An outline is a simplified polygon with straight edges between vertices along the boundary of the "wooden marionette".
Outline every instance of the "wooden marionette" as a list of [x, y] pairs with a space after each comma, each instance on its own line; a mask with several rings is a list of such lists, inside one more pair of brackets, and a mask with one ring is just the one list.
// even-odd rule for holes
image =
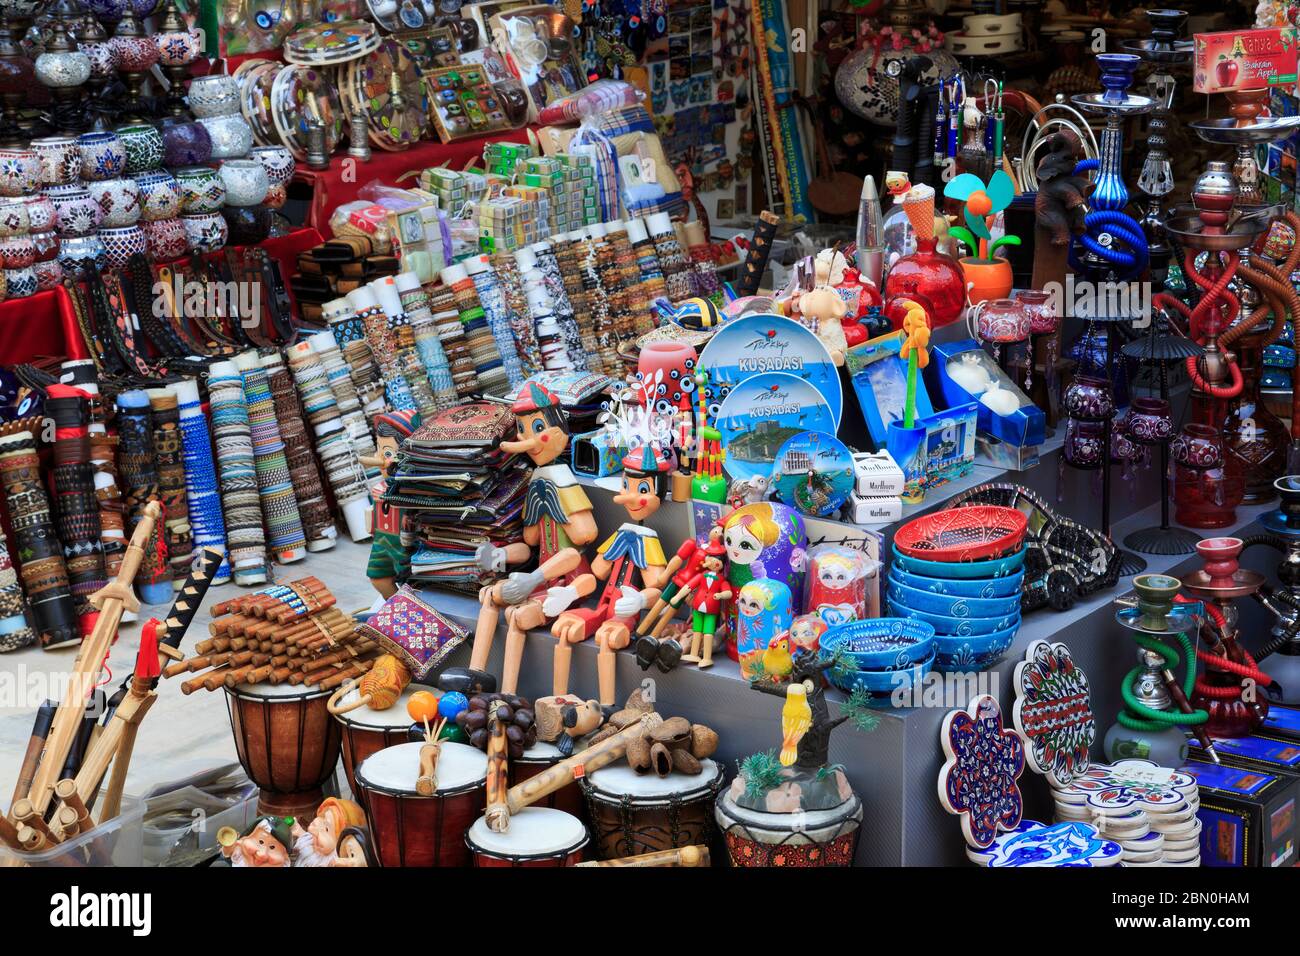
[[[531, 380], [525, 382], [512, 407], [518, 423], [517, 440], [500, 442], [506, 453], [527, 455], [534, 467], [525, 496], [523, 537], [525, 546], [537, 549], [538, 568], [531, 572], [517, 572], [479, 591], [480, 607], [469, 668], [448, 668], [439, 679], [440, 687], [457, 690], [495, 690], [496, 679], [485, 671], [499, 620], [504, 608], [507, 631], [501, 686], [505, 693], [515, 693], [527, 630], [542, 626], [549, 616], [542, 607], [549, 585], [565, 586], [590, 570], [580, 549], [595, 540], [597, 532], [590, 501], [568, 466], [560, 460], [569, 442], [567, 418], [557, 396], [540, 384]], [[480, 561], [491, 570], [503, 570], [505, 566], [527, 558], [512, 548], [487, 548]]]
[[660, 635], [690, 595], [690, 584], [703, 568], [703, 563], [712, 545], [722, 548], [722, 528], [720, 522], [710, 529], [707, 546], [701, 546], [693, 536], [684, 542], [670, 561], [665, 573], [669, 580], [659, 597], [638, 626], [635, 650], [637, 663], [645, 670], [655, 663], [663, 673], [667, 673], [680, 661], [683, 650], [679, 642], [672, 638], [660, 641]]
[[724, 570], [726, 548], [721, 540], [711, 540], [705, 549], [705, 555], [699, 570], [685, 586], [685, 590], [690, 594], [690, 607], [692, 614], [691, 632], [692, 636], [690, 652], [681, 656], [681, 660], [694, 663], [701, 669], [711, 667], [715, 632], [724, 604], [735, 596]]
[[[560, 613], [551, 630], [558, 641], [554, 657], [553, 695], [567, 694], [573, 645], [594, 636], [598, 647], [598, 698], [603, 707], [615, 704], [615, 652], [628, 645], [639, 614], [660, 596], [661, 589], [668, 579], [667, 564], [657, 533], [642, 524], [662, 506], [671, 462], [648, 444], [633, 449], [624, 459], [622, 488], [613, 500], [622, 506], [631, 520], [623, 525], [601, 545], [589, 571], [568, 585], [551, 586], [544, 606], [548, 613]], [[595, 608], [564, 609], [594, 592], [599, 581], [605, 582]], [[638, 571], [642, 590], [634, 587]]]
[[387, 482], [402, 442], [421, 425], [421, 417], [419, 411], [405, 410], [375, 416], [376, 455], [359, 458], [362, 466], [379, 469], [380, 478], [370, 489], [373, 505], [371, 521], [372, 545], [366, 572], [374, 588], [387, 600], [396, 593], [398, 577], [407, 574], [410, 566], [410, 554], [403, 539], [407, 533], [405, 509], [386, 501]]

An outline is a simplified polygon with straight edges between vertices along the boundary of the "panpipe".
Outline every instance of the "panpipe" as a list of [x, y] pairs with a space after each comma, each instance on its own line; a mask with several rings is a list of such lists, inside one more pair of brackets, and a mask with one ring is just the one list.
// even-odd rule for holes
[[370, 510], [365, 471], [359, 460], [356, 445], [345, 425], [323, 364], [319, 359], [316, 340], [323, 336], [329, 343], [328, 351], [338, 354], [329, 332], [322, 332], [292, 346], [288, 351], [290, 366], [301, 401], [305, 421], [310, 426], [317, 455], [338, 507], [343, 513], [350, 537], [356, 542], [370, 536], [368, 517]]
[[260, 358], [266, 376], [274, 409], [274, 415], [279, 427], [292, 486], [297, 500], [308, 551], [323, 551], [335, 547], [338, 533], [325, 496], [323, 479], [306, 432], [307, 418], [292, 377], [280, 352], [270, 350]]
[[33, 616], [33, 622], [43, 647], [49, 649], [75, 644], [81, 640], [81, 632], [60, 543], [53, 522], [40, 468], [35, 437], [29, 430], [0, 437], [0, 480], [3, 484], [17, 553], [22, 559], [20, 576]]
[[176, 396], [170, 388], [148, 389], [153, 422], [153, 444], [159, 478], [160, 496], [163, 507], [165, 536], [169, 563], [174, 587], [179, 588], [190, 569], [193, 560], [194, 550], [186, 489], [183, 448], [179, 419], [179, 404]]
[[236, 583], [246, 585], [261, 583], [267, 579], [266, 549], [252, 440], [244, 397], [242, 377], [233, 362], [221, 361], [210, 365], [208, 383], [215, 447], [230, 563]]
[[83, 634], [93, 629], [96, 611], [88, 598], [107, 583], [104, 565], [98, 502], [96, 497], [94, 470], [90, 462], [89, 417], [89, 397], [83, 390], [55, 383], [47, 388], [46, 411], [54, 426], [52, 483], [55, 521], [61, 539], [70, 588], [76, 602]]
[[388, 408], [395, 410], [415, 410], [417, 406], [409, 384], [399, 365], [395, 336], [390, 326], [388, 317], [380, 305], [374, 290], [368, 286], [362, 286], [347, 293], [345, 297], [361, 324], [374, 361], [382, 374], [383, 387]]
[[213, 456], [212, 440], [197, 383], [194, 379], [185, 379], [170, 386], [178, 404], [178, 421], [181, 434], [186, 498], [196, 564], [204, 549], [210, 548], [222, 553], [221, 562], [212, 575], [212, 584], [222, 584], [230, 579], [231, 571], [226, 555], [226, 530], [216, 466]]
[[253, 349], [236, 355], [233, 362], [241, 374], [254, 457], [256, 480], [268, 545], [276, 560], [282, 563], [290, 563], [303, 559], [306, 554], [306, 539], [285, 452], [285, 445], [278, 426], [269, 384], [258, 353]]
[[395, 281], [402, 307], [409, 319], [416, 349], [427, 376], [435, 410], [456, 404], [458, 398], [448, 358], [443, 347], [437, 321], [431, 307], [430, 298], [414, 272], [403, 272], [396, 276]]
[[[305, 338], [325, 374], [325, 383], [333, 397], [342, 424], [358, 456], [373, 455], [376, 449], [372, 432], [352, 375], [333, 331], [323, 331]], [[291, 350], [290, 361], [297, 355], [300, 362], [306, 362], [305, 355]], [[313, 383], [313, 393], [322, 386]], [[304, 395], [304, 405], [310, 404]], [[325, 401], [322, 392], [319, 401]]]
[[[148, 504], [154, 501], [161, 503], [160, 480], [154, 449], [152, 416], [149, 398], [143, 390], [120, 392], [117, 397], [119, 445], [119, 466], [123, 487], [123, 502], [129, 530], [133, 532]], [[147, 604], [164, 604], [170, 599], [172, 592], [172, 574], [167, 558], [163, 520], [155, 524], [136, 575], [136, 585], [142, 601]]]
[[320, 580], [310, 576], [285, 585], [276, 585], [213, 605], [208, 638], [195, 645], [195, 657], [168, 665], [163, 672], [167, 678], [198, 672], [181, 684], [183, 694], [247, 684], [302, 684], [328, 691], [368, 672], [382, 654], [379, 644], [358, 632], [354, 618], [337, 608], [335, 597]]

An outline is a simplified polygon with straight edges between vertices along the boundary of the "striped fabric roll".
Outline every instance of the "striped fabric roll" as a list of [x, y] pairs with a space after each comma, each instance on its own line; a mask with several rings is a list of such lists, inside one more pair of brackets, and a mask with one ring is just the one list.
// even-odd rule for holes
[[243, 388], [243, 379], [233, 362], [223, 361], [210, 365], [208, 383], [214, 439], [230, 560], [235, 582], [242, 585], [260, 584], [267, 581], [266, 546], [251, 435]]
[[[161, 501], [160, 479], [154, 450], [152, 412], [148, 395], [144, 391], [135, 390], [120, 393], [117, 397], [119, 442], [119, 468], [122, 481], [124, 506], [127, 523], [126, 532], [128, 540], [149, 501]], [[169, 603], [172, 592], [172, 576], [167, 557], [164, 525], [168, 516], [164, 508], [163, 520], [156, 523], [154, 531], [146, 545], [144, 557], [135, 579], [141, 602], [152, 605]]]
[[445, 354], [458, 399], [463, 399], [479, 391], [476, 371], [452, 290], [443, 283], [432, 287], [429, 298], [431, 309], [441, 345]]
[[384, 410], [384, 385], [366, 337], [364, 324], [346, 298], [340, 298], [325, 304], [322, 308], [338, 349], [351, 377], [363, 417], [366, 422]]
[[255, 463], [255, 472], [268, 544], [273, 555], [282, 563], [292, 563], [305, 557], [306, 539], [285, 452], [285, 446], [277, 424], [275, 408], [266, 374], [256, 351], [251, 350], [235, 356], [234, 363], [241, 373]]
[[4, 532], [0, 529], [0, 653], [16, 651], [36, 643], [37, 635], [28, 622], [28, 610], [27, 601], [10, 556]]
[[[205, 548], [214, 548], [226, 554], [226, 531], [216, 467], [212, 451], [212, 440], [206, 416], [203, 411], [197, 381], [186, 379], [170, 386], [177, 399], [179, 424], [181, 433], [186, 496], [195, 553], [200, 555]], [[223, 583], [231, 578], [229, 559], [224, 557], [213, 579], [214, 584]]]
[[278, 350], [264, 354], [261, 361], [270, 389], [276, 418], [285, 447], [285, 453], [291, 479], [297, 500], [309, 551], [323, 551], [334, 547], [337, 540], [337, 531], [326, 499], [321, 476], [306, 430], [307, 416], [298, 396], [294, 381]]
[[679, 243], [670, 218], [662, 213], [647, 217], [647, 227], [665, 277], [667, 298], [674, 303], [681, 302], [696, 295], [694, 273], [689, 259]]
[[[584, 265], [586, 250], [580, 233], [571, 233], [552, 240], [553, 254], [574, 319], [578, 327], [582, 352], [586, 357], [588, 371], [601, 371], [602, 363], [599, 356], [596, 335], [594, 306], [591, 291], [593, 287]], [[545, 257], [539, 254], [539, 264], [545, 268]]]
[[153, 441], [159, 476], [169, 563], [172, 573], [174, 588], [179, 589], [191, 569], [194, 551], [186, 488], [182, 439], [179, 424], [179, 410], [177, 398], [169, 388], [148, 390], [153, 420]]
[[88, 598], [106, 584], [94, 473], [90, 458], [88, 395], [79, 389], [60, 384], [47, 387], [46, 412], [55, 425], [53, 467], [54, 513], [70, 585], [82, 623], [83, 636], [91, 631], [98, 613]]
[[427, 413], [435, 409], [434, 394], [429, 382], [428, 374], [416, 348], [415, 333], [402, 301], [402, 297], [394, 276], [387, 276], [369, 283], [368, 288], [372, 290], [389, 323], [389, 332], [397, 366], [406, 381], [417, 409]]

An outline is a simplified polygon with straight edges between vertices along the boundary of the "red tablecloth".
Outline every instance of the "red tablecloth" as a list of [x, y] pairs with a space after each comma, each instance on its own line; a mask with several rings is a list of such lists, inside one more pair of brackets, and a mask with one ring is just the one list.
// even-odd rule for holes
[[463, 169], [470, 159], [481, 158], [484, 146], [493, 141], [528, 143], [528, 126], [518, 130], [461, 140], [446, 144], [438, 142], [422, 142], [408, 150], [393, 153], [374, 148], [370, 162], [361, 163], [341, 153], [332, 157], [329, 170], [313, 170], [300, 163], [293, 180], [310, 185], [313, 194], [306, 224], [330, 235], [327, 218], [336, 208], [357, 198], [359, 190], [367, 184], [376, 180], [387, 185], [415, 186], [414, 175], [397, 184], [398, 177], [409, 172], [416, 173], [426, 168], [444, 166], [453, 169]]
[[[44, 357], [75, 359], [88, 357], [77, 326], [70, 299], [66, 291], [61, 287], [28, 298], [10, 300], [0, 303], [0, 364], [16, 364]], [[321, 243], [323, 237], [313, 228], [300, 228], [285, 236], [268, 239], [262, 244], [268, 254], [279, 262], [286, 286], [294, 273], [298, 254]], [[188, 259], [171, 264], [175, 271], [183, 271]]]

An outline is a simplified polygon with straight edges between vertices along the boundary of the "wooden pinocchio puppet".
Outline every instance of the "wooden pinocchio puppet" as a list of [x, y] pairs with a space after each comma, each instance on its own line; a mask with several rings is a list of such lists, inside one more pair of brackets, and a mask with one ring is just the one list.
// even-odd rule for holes
[[[526, 381], [511, 408], [517, 419], [517, 440], [501, 442], [501, 448], [511, 454], [526, 454], [535, 466], [527, 489], [524, 508], [524, 544], [537, 550], [538, 568], [530, 572], [516, 572], [480, 591], [480, 610], [468, 669], [448, 668], [439, 683], [447, 689], [460, 689], [458, 684], [494, 691], [497, 681], [485, 671], [503, 607], [508, 625], [501, 688], [504, 693], [515, 693], [527, 631], [545, 624], [549, 615], [542, 607], [550, 586], [566, 586], [590, 570], [580, 550], [598, 536], [590, 501], [568, 466], [560, 461], [569, 441], [567, 418], [558, 398], [538, 382]], [[494, 566], [504, 566], [516, 557], [510, 549], [494, 548], [486, 560]]]
[[384, 500], [389, 475], [402, 442], [419, 427], [421, 420], [419, 411], [407, 410], [375, 416], [376, 456], [360, 458], [362, 465], [379, 469], [381, 477], [370, 489], [373, 502], [371, 525], [372, 537], [371, 552], [366, 572], [374, 588], [387, 600], [396, 593], [398, 577], [408, 573], [410, 565], [410, 554], [404, 541], [405, 510]]
[[[644, 607], [655, 602], [668, 578], [667, 563], [657, 533], [641, 524], [659, 509], [665, 495], [671, 462], [648, 444], [636, 448], [625, 457], [622, 488], [612, 499], [623, 507], [631, 520], [625, 523], [601, 545], [589, 572], [566, 586], [553, 586], [549, 592], [545, 608], [560, 613], [551, 630], [558, 641], [554, 659], [553, 694], [559, 696], [567, 693], [573, 646], [594, 635], [598, 646], [598, 699], [604, 708], [615, 704], [615, 653], [630, 643], [631, 634]], [[595, 608], [564, 609], [594, 592], [599, 581], [606, 582]], [[642, 589], [638, 591], [634, 584], [639, 571]]]
[[711, 667], [715, 632], [723, 604], [734, 596], [729, 582], [723, 570], [726, 549], [720, 540], [711, 540], [706, 548], [700, 571], [684, 586], [691, 596], [690, 603], [692, 614], [692, 636], [690, 652], [682, 656], [683, 661], [696, 663], [700, 669]]
[[636, 661], [645, 670], [655, 663], [664, 674], [673, 669], [680, 660], [683, 652], [681, 644], [674, 639], [660, 640], [659, 636], [674, 616], [677, 610], [690, 595], [689, 584], [701, 570], [710, 545], [717, 544], [720, 548], [723, 534], [721, 524], [715, 524], [709, 531], [708, 541], [702, 547], [693, 536], [685, 541], [670, 561], [666, 573], [669, 579], [661, 594], [637, 628], [638, 639], [635, 647]]

